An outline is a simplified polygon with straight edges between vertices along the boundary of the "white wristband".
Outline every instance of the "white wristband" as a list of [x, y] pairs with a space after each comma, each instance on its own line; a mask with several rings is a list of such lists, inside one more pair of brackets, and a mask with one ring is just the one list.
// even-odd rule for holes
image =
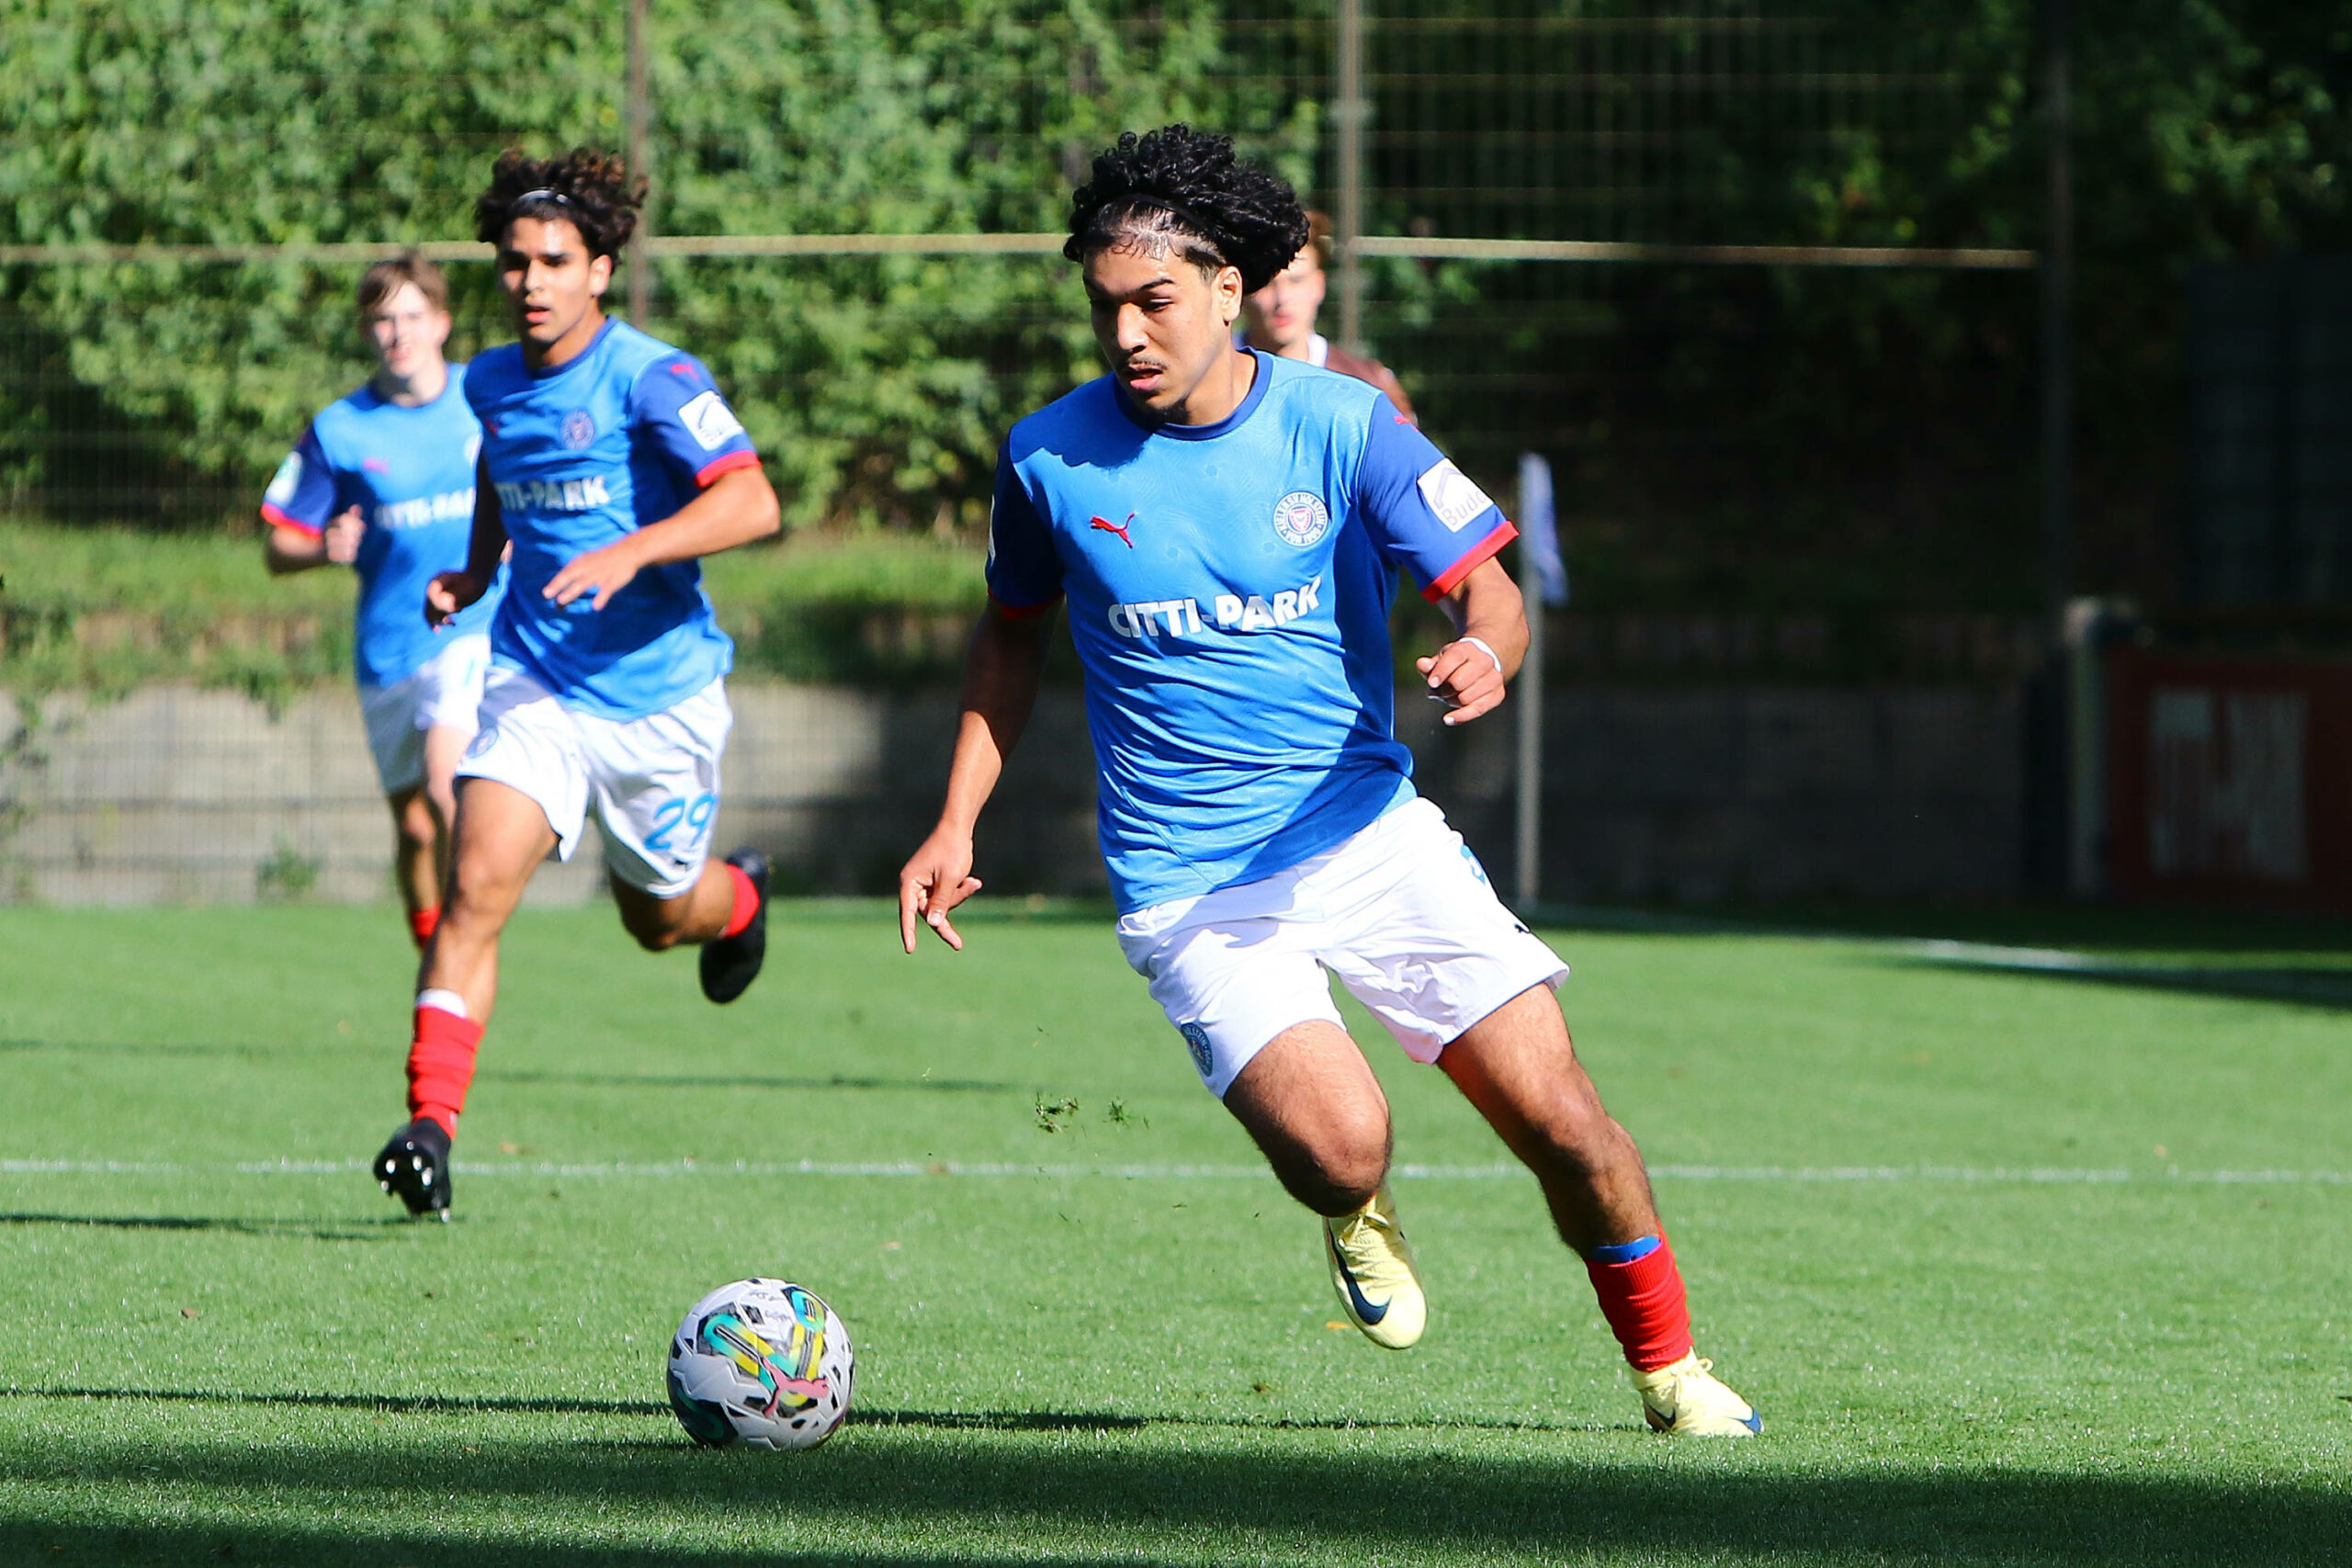
[[1464, 637], [1456, 640], [1476, 647], [1493, 661], [1498, 674], [1502, 673], [1504, 669], [1503, 661], [1491, 647], [1481, 638], [1475, 637]]

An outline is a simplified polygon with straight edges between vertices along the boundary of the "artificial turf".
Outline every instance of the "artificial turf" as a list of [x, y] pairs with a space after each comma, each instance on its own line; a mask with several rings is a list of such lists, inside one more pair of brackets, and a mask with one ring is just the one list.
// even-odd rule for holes
[[[605, 908], [519, 916], [460, 1150], [455, 1224], [401, 1223], [358, 1167], [398, 1120], [410, 955], [387, 910], [0, 912], [0, 1563], [1430, 1562], [2343, 1562], [2352, 1560], [2352, 953], [2338, 932], [2106, 921], [2064, 954], [1739, 931], [1563, 930], [1570, 1021], [1611, 1106], [1642, 1141], [1690, 1280], [1702, 1348], [1766, 1416], [1762, 1438], [1709, 1446], [1650, 1436], [1577, 1266], [1547, 1235], [1535, 1193], [1444, 1082], [1361, 1026], [1396, 1110], [1400, 1200], [1433, 1300], [1428, 1339], [1397, 1357], [1338, 1326], [1312, 1224], [1258, 1168], [1093, 915], [977, 918], [968, 952], [902, 957], [878, 905], [780, 909], [766, 976], [729, 1010], [699, 1000], [691, 957], [637, 954]], [[853, 1424], [812, 1455], [695, 1451], [662, 1405], [662, 1348], [680, 1312], [711, 1285], [749, 1273], [787, 1274], [824, 1294], [850, 1324], [861, 1361]], [[1979, 942], [2028, 927], [1972, 915]]]

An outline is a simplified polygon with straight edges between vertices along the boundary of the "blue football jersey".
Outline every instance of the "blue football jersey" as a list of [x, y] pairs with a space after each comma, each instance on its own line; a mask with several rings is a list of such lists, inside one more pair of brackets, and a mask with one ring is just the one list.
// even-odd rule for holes
[[1234, 414], [1214, 426], [1145, 425], [1129, 413], [1110, 377], [1092, 382], [1016, 424], [999, 461], [988, 570], [989, 593], [1010, 614], [1046, 610], [1064, 593], [1085, 676], [1089, 721], [1100, 773], [1098, 829], [1121, 912], [1272, 875], [1322, 852], [1412, 795], [1410, 753], [1394, 737], [1389, 610], [1399, 567], [1438, 600], [1516, 536], [1495, 505], [1376, 389], [1347, 377], [1257, 352], [1255, 383]]
[[759, 462], [752, 445], [700, 361], [618, 321], [608, 321], [586, 350], [563, 365], [535, 376], [515, 344], [486, 351], [474, 361], [466, 392], [483, 426], [485, 463], [513, 547], [511, 588], [492, 627], [493, 656], [522, 670], [569, 706], [620, 721], [646, 716], [696, 693], [731, 668], [732, 643], [718, 626], [695, 560], [646, 568], [597, 612], [587, 594], [562, 607], [541, 594], [546, 584], [571, 559], [673, 515], [718, 475]]
[[355, 674], [363, 686], [390, 685], [414, 672], [457, 633], [483, 631], [495, 613], [497, 588], [438, 635], [424, 620], [424, 591], [434, 574], [465, 566], [472, 521], [481, 427], [465, 397], [466, 367], [450, 366], [448, 385], [430, 404], [402, 408], [366, 385], [323, 410], [280, 467], [265, 494], [261, 515], [270, 523], [319, 534], [334, 517], [356, 505], [366, 525], [355, 565], [360, 580], [355, 618]]

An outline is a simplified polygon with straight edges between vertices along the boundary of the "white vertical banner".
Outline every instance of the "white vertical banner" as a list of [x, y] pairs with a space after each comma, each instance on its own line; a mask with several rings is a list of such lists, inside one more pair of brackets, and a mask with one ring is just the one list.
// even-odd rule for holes
[[1566, 604], [1569, 595], [1568, 577], [1559, 546], [1551, 470], [1545, 459], [1536, 454], [1523, 454], [1520, 463], [1519, 523], [1527, 564], [1541, 592], [1541, 604], [1555, 607]]

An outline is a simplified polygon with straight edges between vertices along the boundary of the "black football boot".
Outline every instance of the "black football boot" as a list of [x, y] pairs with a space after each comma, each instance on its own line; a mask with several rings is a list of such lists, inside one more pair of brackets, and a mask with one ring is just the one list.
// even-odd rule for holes
[[725, 863], [740, 868], [752, 882], [758, 895], [758, 905], [748, 925], [734, 936], [716, 939], [703, 943], [698, 960], [701, 988], [710, 1001], [719, 1004], [730, 1003], [744, 992], [760, 973], [764, 959], [770, 863], [763, 853], [748, 846], [727, 856]]
[[434, 1120], [420, 1116], [396, 1133], [374, 1161], [373, 1171], [383, 1191], [400, 1198], [412, 1216], [432, 1215], [447, 1223], [452, 1197], [450, 1135]]

